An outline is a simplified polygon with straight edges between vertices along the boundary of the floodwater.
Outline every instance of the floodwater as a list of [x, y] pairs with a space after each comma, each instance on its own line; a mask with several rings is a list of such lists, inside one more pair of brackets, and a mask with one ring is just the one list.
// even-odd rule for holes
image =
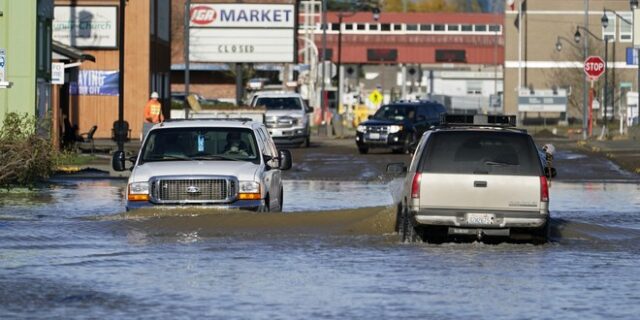
[[103, 318], [171, 319], [204, 317], [214, 319], [376, 319], [389, 318], [458, 319], [462, 318], [499, 319], [637, 319], [640, 312], [640, 184], [630, 183], [553, 183], [551, 190], [554, 242], [546, 245], [462, 243], [438, 245], [401, 243], [393, 230], [394, 216], [393, 199], [400, 187], [399, 181], [383, 184], [350, 182], [286, 181], [284, 214], [262, 214], [209, 210], [147, 210], [124, 214], [124, 181], [102, 180], [64, 180], [40, 190], [0, 193], [0, 319]]

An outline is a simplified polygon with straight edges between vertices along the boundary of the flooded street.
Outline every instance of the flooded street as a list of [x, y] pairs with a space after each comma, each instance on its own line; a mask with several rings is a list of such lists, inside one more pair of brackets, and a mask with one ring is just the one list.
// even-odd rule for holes
[[640, 183], [552, 183], [553, 243], [545, 245], [464, 243], [439, 245], [401, 244], [394, 230], [393, 194], [399, 187], [398, 180], [386, 183], [286, 181], [284, 214], [260, 214], [204, 210], [142, 211], [123, 214], [124, 180], [63, 180], [35, 192], [17, 191], [0, 194], [0, 318], [167, 318], [284, 319], [321, 318], [326, 319], [412, 317], [450, 319], [468, 317], [514, 319], [636, 318], [640, 307]]

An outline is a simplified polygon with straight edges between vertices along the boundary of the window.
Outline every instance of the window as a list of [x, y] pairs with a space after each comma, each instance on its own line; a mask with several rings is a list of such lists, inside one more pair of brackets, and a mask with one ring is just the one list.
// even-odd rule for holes
[[461, 28], [462, 31], [469, 32], [473, 31], [473, 29], [472, 25], [462, 25]]
[[344, 30], [346, 31], [353, 30], [353, 24], [349, 23], [345, 23], [347, 24], [344, 24]]
[[[628, 23], [621, 19], [620, 22], [620, 41], [623, 42], [629, 42], [632, 40], [633, 32], [633, 25]], [[625, 19], [632, 22], [632, 13], [628, 12], [620, 13], [620, 15]]]
[[432, 31], [432, 25], [430, 24], [421, 24], [420, 26], [420, 30], [423, 31]]
[[489, 31], [494, 32], [500, 32], [501, 30], [501, 26], [499, 25], [490, 25], [489, 27]]
[[416, 24], [407, 24], [406, 29], [408, 31], [418, 31], [418, 25]]
[[487, 26], [485, 25], [475, 25], [475, 31], [478, 32], [486, 32], [487, 30]]
[[381, 24], [381, 31], [391, 31], [391, 25], [389, 24]]
[[445, 25], [440, 24], [436, 24], [435, 26], [434, 24], [434, 31], [445, 31]]
[[447, 26], [447, 30], [450, 31], [459, 31], [460, 26], [456, 24], [450, 24], [448, 25]]
[[396, 31], [402, 31], [402, 25], [400, 24], [394, 24], [393, 26], [393, 30]]
[[364, 24], [357, 24], [357, 26], [356, 26], [358, 31], [362, 31], [366, 30], [366, 25]]
[[336, 31], [340, 30], [340, 25], [337, 23], [331, 23], [331, 28], [327, 30], [329, 31], [330, 30], [332, 30]]
[[609, 12], [605, 13], [608, 19], [608, 24], [607, 28], [603, 28], [602, 31], [602, 35], [604, 40], [604, 37], [610, 37], [614, 39], [615, 39], [616, 31], [616, 25], [617, 17], [612, 13]]
[[369, 24], [369, 30], [372, 31], [379, 31], [380, 29], [380, 25], [378, 24]]
[[481, 81], [473, 80], [469, 80], [471, 81], [467, 81], [467, 90], [466, 90], [468, 95], [481, 95], [482, 93], [482, 83]]

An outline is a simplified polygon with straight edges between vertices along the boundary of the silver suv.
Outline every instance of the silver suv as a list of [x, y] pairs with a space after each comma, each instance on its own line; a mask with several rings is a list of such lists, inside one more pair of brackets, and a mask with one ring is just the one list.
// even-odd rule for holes
[[[193, 119], [169, 121], [156, 125], [149, 131], [137, 156], [129, 160], [135, 162], [128, 180], [126, 210], [155, 206], [209, 206], [219, 208], [233, 208], [260, 211], [282, 211], [283, 193], [281, 171], [291, 168], [291, 153], [286, 150], [277, 150], [264, 124], [246, 119], [207, 120]], [[112, 163], [115, 171], [125, 171], [125, 155], [123, 151], [119, 151], [114, 154]]]
[[397, 230], [402, 233], [403, 240], [411, 242], [421, 240], [432, 242], [444, 242], [450, 237], [474, 237], [481, 240], [484, 236], [508, 237], [542, 243], [547, 241], [549, 229], [549, 178], [556, 173], [545, 165], [531, 136], [524, 131], [515, 128], [515, 116], [445, 116], [446, 120], [439, 126], [427, 132], [422, 136], [409, 168], [401, 164], [388, 164], [387, 171], [393, 173], [406, 172], [403, 195], [398, 207]]

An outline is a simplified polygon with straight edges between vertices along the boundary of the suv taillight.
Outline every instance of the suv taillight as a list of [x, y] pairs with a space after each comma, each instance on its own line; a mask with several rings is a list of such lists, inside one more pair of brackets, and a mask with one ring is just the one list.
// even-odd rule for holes
[[540, 176], [540, 200], [543, 202], [548, 202], [549, 200], [549, 191], [547, 179], [545, 176]]
[[420, 189], [421, 177], [421, 173], [415, 173], [412, 181], [411, 198], [415, 199], [419, 199], [420, 197]]

